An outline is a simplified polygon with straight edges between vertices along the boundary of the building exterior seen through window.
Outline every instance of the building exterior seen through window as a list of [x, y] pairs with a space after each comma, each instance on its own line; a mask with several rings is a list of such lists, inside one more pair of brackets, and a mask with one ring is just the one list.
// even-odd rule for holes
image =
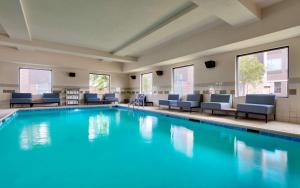
[[51, 79], [52, 81], [52, 71], [50, 70], [33, 69], [25, 68], [20, 68], [19, 73], [19, 77], [20, 81], [19, 82], [20, 88], [20, 92], [23, 93], [31, 93], [34, 95], [35, 95], [46, 93], [50, 93], [51, 91], [52, 83]]
[[173, 92], [174, 94], [178, 94], [181, 96], [185, 96], [189, 94], [193, 94], [194, 90], [194, 66], [192, 65], [187, 66], [174, 68], [173, 69]]
[[153, 74], [151, 73], [145, 73], [147, 74], [142, 74], [141, 77], [141, 93], [146, 94], [152, 94], [153, 84]]
[[260, 52], [247, 55], [237, 56], [237, 79], [236, 83], [237, 91], [237, 96], [244, 96], [247, 94], [274, 94], [279, 97], [288, 97], [288, 46], [283, 48], [277, 49]]

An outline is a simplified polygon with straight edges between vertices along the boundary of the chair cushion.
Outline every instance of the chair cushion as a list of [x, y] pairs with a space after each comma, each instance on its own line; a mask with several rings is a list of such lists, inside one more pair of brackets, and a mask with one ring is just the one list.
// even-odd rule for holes
[[269, 105], [273, 105], [275, 104], [275, 100], [276, 96], [275, 95], [267, 94], [250, 94], [246, 95], [246, 102], [244, 103], [258, 104]]
[[32, 103], [32, 99], [30, 98], [12, 98], [10, 101], [11, 104], [28, 104]]
[[59, 98], [59, 93], [44, 93], [42, 97], [43, 98], [48, 98], [46, 99], [55, 98], [55, 99]]
[[43, 98], [43, 102], [48, 103], [59, 103], [60, 101], [60, 99], [58, 98]]
[[87, 99], [90, 98], [88, 99], [93, 98], [98, 98], [97, 94], [95, 93], [85, 93], [84, 96], [85, 99]]
[[177, 94], [169, 94], [168, 96], [168, 100], [179, 100], [179, 95]]
[[88, 102], [100, 102], [100, 99], [98, 98], [86, 98], [85, 101]]
[[274, 105], [267, 105], [257, 104], [241, 103], [243, 104], [238, 104], [237, 107], [237, 111], [244, 112], [254, 113], [263, 114], [270, 114], [274, 113], [275, 107]]
[[162, 105], [169, 106], [170, 101], [168, 100], [159, 100], [159, 105]]
[[103, 97], [105, 100], [109, 98], [115, 98], [115, 94], [113, 93], [107, 93], [103, 95]]
[[232, 98], [230, 94], [212, 94], [211, 96], [211, 100], [209, 101], [214, 102], [229, 103], [231, 103]]
[[103, 100], [106, 101], [112, 101], [113, 102], [118, 101], [118, 99], [114, 97], [107, 97]]
[[173, 107], [178, 107], [178, 102], [180, 101], [176, 100], [169, 100], [169, 105]]
[[187, 108], [196, 107], [200, 107], [200, 102], [196, 101], [180, 101], [182, 102], [178, 102], [178, 106], [182, 108]]
[[191, 95], [187, 95], [187, 100], [185, 101], [193, 101], [202, 102], [202, 97], [203, 99], [202, 95], [198, 94], [189, 94]]
[[32, 98], [32, 94], [30, 93], [12, 93], [12, 98], [19, 98], [23, 99], [28, 98]]
[[214, 102], [204, 102], [201, 104], [201, 108], [203, 109], [212, 110], [220, 110], [224, 109], [232, 107], [231, 106], [231, 104], [230, 103]]

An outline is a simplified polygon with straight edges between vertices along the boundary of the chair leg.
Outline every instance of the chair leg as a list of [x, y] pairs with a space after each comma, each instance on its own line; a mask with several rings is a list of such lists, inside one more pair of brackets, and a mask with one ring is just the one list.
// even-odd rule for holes
[[266, 113], [265, 117], [265, 121], [267, 124], [268, 120], [268, 115]]
[[213, 115], [214, 113], [213, 109], [211, 114]]
[[235, 115], [235, 119], [239, 118], [238, 117], [238, 112], [236, 110]]
[[276, 119], [276, 114], [274, 112], [274, 122]]
[[246, 118], [248, 118], [248, 113], [245, 114]]

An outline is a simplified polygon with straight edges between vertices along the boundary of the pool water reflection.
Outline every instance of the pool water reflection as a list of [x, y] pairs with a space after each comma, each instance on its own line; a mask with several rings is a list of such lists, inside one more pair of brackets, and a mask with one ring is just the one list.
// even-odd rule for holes
[[115, 108], [95, 108], [80, 110], [65, 110], [26, 112], [21, 112], [0, 131], [0, 187], [51, 187], [129, 187], [133, 188], [168, 187], [235, 187], [300, 187], [300, 143], [287, 140], [219, 127], [206, 123], [199, 123], [138, 111]]

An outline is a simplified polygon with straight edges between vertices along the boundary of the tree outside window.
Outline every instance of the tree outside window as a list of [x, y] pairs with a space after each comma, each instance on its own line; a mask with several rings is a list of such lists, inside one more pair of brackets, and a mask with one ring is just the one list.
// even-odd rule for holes
[[92, 93], [96, 93], [100, 94], [109, 93], [110, 87], [110, 75], [100, 74], [89, 74], [89, 91]]
[[288, 94], [288, 47], [280, 48], [281, 49], [270, 50], [263, 52], [254, 53], [249, 55], [238, 56], [237, 61], [237, 96], [244, 96], [247, 94], [274, 94], [280, 97], [286, 97]]

